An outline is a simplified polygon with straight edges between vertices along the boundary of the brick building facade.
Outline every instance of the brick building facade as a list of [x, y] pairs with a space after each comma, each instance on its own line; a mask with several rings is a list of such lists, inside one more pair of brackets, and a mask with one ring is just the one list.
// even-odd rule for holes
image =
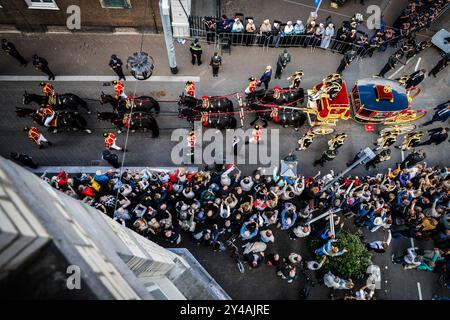
[[144, 29], [148, 31], [160, 33], [162, 29], [158, 0], [0, 0], [0, 26], [14, 26], [20, 31], [44, 32], [53, 27], [65, 27], [68, 17], [67, 8], [72, 5], [76, 5], [80, 7], [81, 11], [81, 31], [113, 31], [113, 28], [122, 27], [136, 28], [140, 30]]

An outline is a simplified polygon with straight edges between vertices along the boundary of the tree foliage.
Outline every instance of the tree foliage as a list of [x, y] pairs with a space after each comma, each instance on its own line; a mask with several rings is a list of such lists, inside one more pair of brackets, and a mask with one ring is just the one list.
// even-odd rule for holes
[[[358, 279], [359, 278], [363, 278], [371, 261], [372, 255], [358, 236], [347, 232], [343, 232], [337, 236], [337, 240], [336, 244], [340, 250], [345, 249], [349, 251], [339, 257], [329, 257], [323, 267], [325, 271], [331, 270], [333, 273], [342, 277]], [[321, 256], [316, 258], [320, 260]], [[315, 246], [319, 248], [319, 245]]]

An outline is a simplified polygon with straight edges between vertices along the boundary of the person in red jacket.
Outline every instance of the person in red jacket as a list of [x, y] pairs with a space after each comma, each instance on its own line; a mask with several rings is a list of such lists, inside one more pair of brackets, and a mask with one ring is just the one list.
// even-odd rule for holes
[[116, 139], [115, 134], [111, 132], [109, 133], [105, 132], [103, 135], [105, 139], [105, 148], [108, 150], [112, 149], [116, 150], [121, 151], [124, 149], [116, 145]]
[[185, 87], [185, 91], [186, 95], [190, 96], [195, 98], [195, 85], [193, 81], [189, 80], [188, 82], [187, 80]]

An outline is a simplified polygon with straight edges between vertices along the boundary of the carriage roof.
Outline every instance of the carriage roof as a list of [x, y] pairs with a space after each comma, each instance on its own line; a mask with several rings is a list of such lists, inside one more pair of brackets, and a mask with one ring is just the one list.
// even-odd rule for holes
[[[365, 109], [377, 112], [398, 112], [408, 108], [409, 104], [407, 93], [405, 88], [396, 81], [378, 78], [367, 78], [356, 81], [356, 85], [361, 105]], [[392, 89], [393, 101], [384, 99], [377, 99], [377, 94], [375, 88], [377, 86], [390, 86]]]

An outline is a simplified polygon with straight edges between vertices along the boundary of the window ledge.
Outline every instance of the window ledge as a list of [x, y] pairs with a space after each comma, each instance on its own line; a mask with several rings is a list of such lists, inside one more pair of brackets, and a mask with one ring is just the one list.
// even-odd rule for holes
[[34, 6], [29, 6], [28, 9], [37, 10], [35, 9], [40, 10], [61, 10], [57, 7], [51, 6], [40, 6], [32, 5]]

